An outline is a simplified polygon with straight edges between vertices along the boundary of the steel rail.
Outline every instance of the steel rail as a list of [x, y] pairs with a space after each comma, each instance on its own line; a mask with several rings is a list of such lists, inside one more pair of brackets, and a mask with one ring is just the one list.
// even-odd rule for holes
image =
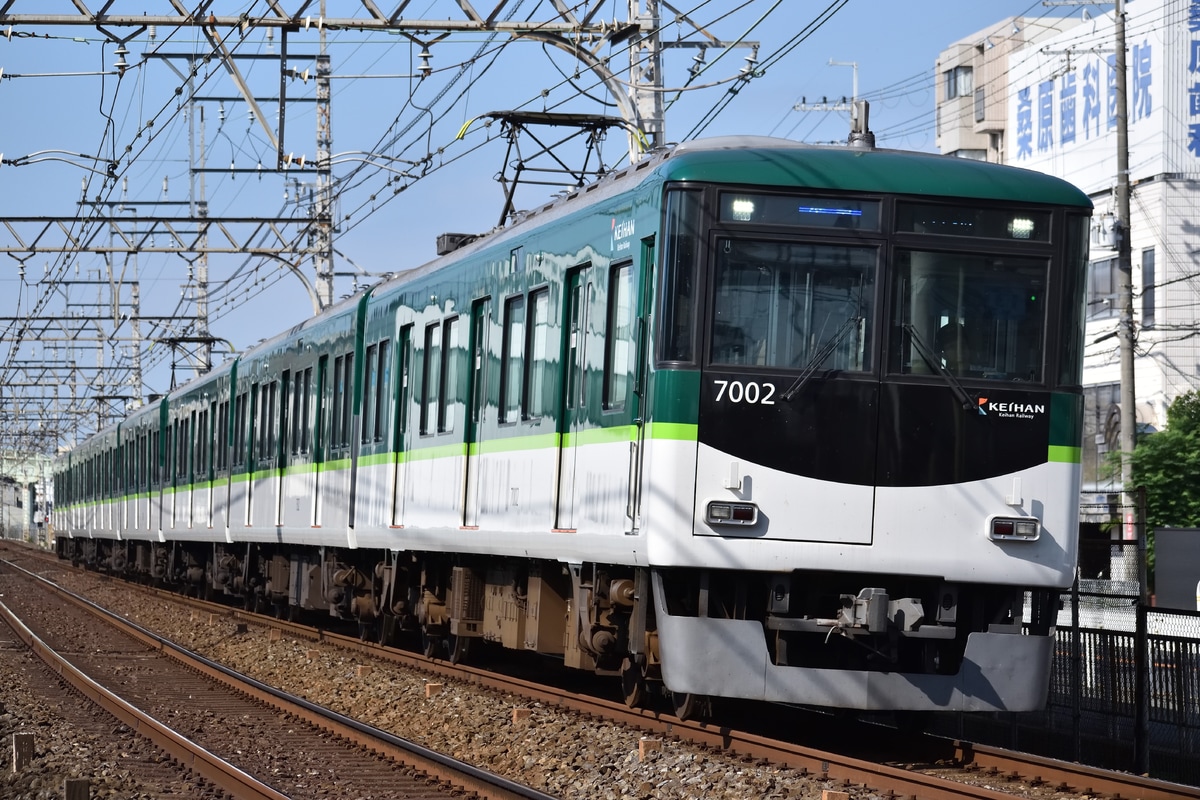
[[80, 693], [138, 734], [146, 738], [181, 764], [197, 773], [232, 796], [249, 800], [289, 800], [288, 796], [280, 793], [134, 707], [97, 683], [71, 664], [33, 633], [4, 603], [0, 601], [0, 615], [32, 652]]
[[43, 577], [7, 560], [0, 560], [1, 564], [19, 571], [55, 592], [75, 606], [104, 620], [147, 647], [171, 658], [215, 682], [241, 692], [262, 705], [296, 717], [362, 747], [409, 765], [435, 779], [455, 786], [484, 798], [499, 800], [559, 800], [553, 796], [417, 744], [355, 719], [328, 709], [239, 673], [154, 633]]

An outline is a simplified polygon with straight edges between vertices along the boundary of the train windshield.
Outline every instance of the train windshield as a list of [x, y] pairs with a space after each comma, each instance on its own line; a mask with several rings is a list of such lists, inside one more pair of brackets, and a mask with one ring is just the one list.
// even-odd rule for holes
[[1043, 365], [1046, 275], [1046, 259], [1008, 256], [899, 250], [895, 254], [891, 292], [891, 322], [894, 333], [888, 367], [895, 374], [932, 374], [936, 369], [920, 351], [924, 342], [945, 369], [955, 376], [1010, 381], [1041, 381]]
[[792, 369], [818, 368], [852, 371], [871, 370], [871, 333], [873, 297], [878, 257], [875, 247], [757, 239], [721, 238], [716, 241], [713, 321], [710, 358], [713, 364]]

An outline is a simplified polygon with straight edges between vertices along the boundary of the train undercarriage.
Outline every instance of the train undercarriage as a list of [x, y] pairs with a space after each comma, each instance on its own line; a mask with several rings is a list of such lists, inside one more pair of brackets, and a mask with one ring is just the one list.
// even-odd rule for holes
[[[760, 625], [770, 665], [814, 674], [823, 670], [952, 676], [961, 671], [969, 637], [973, 632], [1052, 635], [1058, 593], [997, 586], [957, 585], [930, 578], [818, 572], [777, 574], [691, 569], [658, 570], [477, 555], [348, 549], [259, 544], [224, 544], [59, 538], [59, 556], [92, 569], [210, 599], [221, 598], [252, 610], [290, 619], [337, 620], [384, 645], [406, 647], [456, 663], [470, 659], [485, 660], [488, 646], [536, 653], [561, 660], [566, 667], [619, 677], [623, 699], [631, 706], [649, 705], [662, 695], [682, 718], [704, 716], [710, 707], [706, 694], [672, 691], [664, 684], [657, 614], [676, 619], [752, 621]], [[738, 697], [739, 687], [727, 687], [718, 693]], [[693, 652], [675, 656], [703, 664]], [[662, 597], [650, 602], [655, 586]]]

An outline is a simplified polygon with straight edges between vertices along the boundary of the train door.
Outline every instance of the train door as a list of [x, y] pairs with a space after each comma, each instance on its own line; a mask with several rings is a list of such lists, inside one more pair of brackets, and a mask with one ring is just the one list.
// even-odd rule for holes
[[311, 524], [315, 527], [320, 527], [322, 516], [322, 495], [326, 476], [323, 472], [328, 448], [328, 425], [326, 417], [326, 406], [325, 390], [328, 383], [328, 355], [323, 355], [318, 359], [317, 368], [314, 415], [315, 425], [313, 450], [314, 470], [312, 513]]
[[255, 496], [255, 474], [257, 467], [257, 458], [259, 437], [265, 434], [256, 423], [259, 404], [259, 384], [255, 383], [250, 386], [249, 399], [249, 405], [246, 417], [247, 427], [246, 450], [246, 488], [243, 525], [247, 527], [252, 526], [254, 519], [253, 507]]
[[291, 414], [292, 382], [292, 372], [284, 369], [280, 383], [280, 393], [278, 414], [279, 426], [277, 456], [278, 460], [276, 485], [277, 489], [274, 518], [274, 525], [279, 526], [284, 525], [284, 502], [290, 487], [288, 469], [291, 453], [295, 451], [292, 442], [292, 431], [290, 427]]
[[401, 326], [397, 337], [396, 360], [396, 382], [393, 427], [393, 450], [396, 467], [393, 474], [392, 497], [392, 526], [402, 526], [404, 510], [404, 481], [408, 451], [407, 426], [411, 364], [412, 359], [411, 346], [412, 324]]
[[481, 453], [483, 411], [486, 405], [487, 385], [488, 328], [490, 319], [490, 297], [474, 301], [471, 315], [469, 338], [469, 366], [468, 405], [465, 428], [466, 467], [463, 523], [464, 527], [477, 527], [479, 523]]
[[587, 419], [586, 367], [588, 311], [592, 291], [589, 266], [573, 269], [568, 275], [565, 296], [564, 353], [559, 416], [559, 461], [555, 529], [569, 530], [575, 528], [575, 491], [576, 451], [580, 431]]
[[651, 289], [655, 252], [653, 238], [642, 242], [641, 267], [634, 282], [634, 300], [632, 337], [634, 350], [633, 381], [628, 394], [628, 402], [634, 430], [630, 446], [629, 483], [626, 515], [632, 531], [640, 530], [641, 496], [644, 457], [645, 417], [644, 401], [647, 382], [649, 335], [649, 310], [651, 306]]

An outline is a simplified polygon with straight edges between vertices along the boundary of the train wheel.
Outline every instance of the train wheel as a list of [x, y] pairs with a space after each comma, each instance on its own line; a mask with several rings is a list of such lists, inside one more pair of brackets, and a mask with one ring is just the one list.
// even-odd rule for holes
[[453, 634], [446, 638], [446, 646], [449, 661], [453, 664], [458, 664], [463, 662], [467, 657], [470, 651], [472, 638]]
[[681, 720], [691, 720], [696, 719], [703, 715], [704, 710], [707, 704], [705, 696], [688, 693], [671, 692], [671, 701], [674, 714]]
[[396, 620], [396, 618], [392, 615], [386, 613], [381, 615], [378, 625], [378, 643], [384, 646], [388, 646], [393, 642]]
[[639, 708], [645, 705], [648, 695], [645, 675], [644, 656], [630, 656], [623, 661], [620, 674], [621, 678], [624, 701], [629, 708]]
[[446, 641], [443, 636], [429, 632], [428, 628], [422, 626], [422, 649], [425, 656], [429, 658], [444, 658], [446, 650]]

